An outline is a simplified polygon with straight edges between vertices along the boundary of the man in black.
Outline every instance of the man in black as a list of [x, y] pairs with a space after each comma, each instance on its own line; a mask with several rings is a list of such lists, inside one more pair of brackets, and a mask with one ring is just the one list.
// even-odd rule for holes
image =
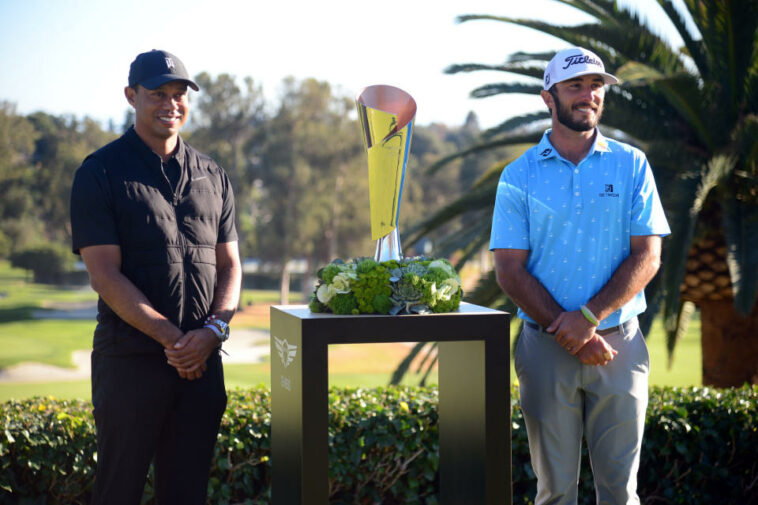
[[99, 298], [92, 357], [92, 396], [97, 433], [97, 466], [93, 504], [139, 505], [150, 463], [154, 460], [156, 497], [159, 504], [198, 505], [206, 503], [208, 476], [216, 435], [227, 402], [219, 348], [228, 335], [228, 324], [238, 304], [241, 279], [232, 190], [227, 174], [212, 160], [183, 142], [178, 133], [189, 117], [188, 87], [198, 90], [179, 59], [167, 52], [155, 50], [138, 55], [131, 65], [125, 95], [135, 112], [135, 124], [120, 138], [87, 157], [76, 174], [72, 189], [71, 217], [74, 252], [81, 255]]

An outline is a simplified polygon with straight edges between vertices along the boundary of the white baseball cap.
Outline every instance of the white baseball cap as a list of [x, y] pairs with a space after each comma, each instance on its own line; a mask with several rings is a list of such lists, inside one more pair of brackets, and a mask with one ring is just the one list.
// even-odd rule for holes
[[615, 84], [620, 81], [614, 76], [605, 72], [604, 64], [596, 54], [586, 49], [579, 47], [575, 47], [560, 51], [552, 58], [545, 69], [543, 83], [543, 89], [548, 90], [553, 84], [584, 75], [597, 74], [602, 76], [605, 84]]

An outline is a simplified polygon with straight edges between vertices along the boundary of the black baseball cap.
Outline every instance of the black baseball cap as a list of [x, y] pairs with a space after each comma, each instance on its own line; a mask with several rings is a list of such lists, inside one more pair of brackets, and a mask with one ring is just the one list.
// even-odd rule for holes
[[169, 81], [178, 80], [186, 82], [193, 90], [198, 91], [199, 89], [196, 83], [190, 79], [188, 72], [179, 58], [166, 51], [152, 49], [151, 51], [139, 54], [131, 64], [129, 74], [128, 81], [129, 87], [134, 88], [137, 84], [149, 89], [154, 89], [159, 87]]

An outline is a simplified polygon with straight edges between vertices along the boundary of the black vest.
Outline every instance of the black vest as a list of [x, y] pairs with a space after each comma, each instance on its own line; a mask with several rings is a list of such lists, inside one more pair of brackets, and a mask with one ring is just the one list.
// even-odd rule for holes
[[[224, 198], [232, 198], [228, 179], [222, 169], [210, 158], [195, 150], [180, 139], [176, 157], [182, 169], [175, 192], [162, 171], [160, 158], [145, 145], [131, 128], [125, 135], [88, 156], [101, 164], [108, 181], [113, 214], [122, 255], [122, 272], [148, 299], [154, 308], [184, 331], [200, 327], [211, 307], [216, 283], [216, 262], [215, 249], [218, 239]], [[100, 299], [98, 303], [98, 325], [95, 331], [94, 350], [111, 354], [162, 353], [163, 349], [159, 343], [124, 322]]]

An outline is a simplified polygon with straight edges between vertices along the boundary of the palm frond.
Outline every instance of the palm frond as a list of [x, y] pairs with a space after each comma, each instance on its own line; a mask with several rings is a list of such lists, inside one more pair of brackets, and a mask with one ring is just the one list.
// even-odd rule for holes
[[534, 144], [518, 144], [505, 148], [508, 154], [505, 158], [499, 160], [491, 164], [483, 174], [472, 183], [471, 189], [479, 188], [483, 186], [489, 187], [497, 183], [504, 167]]
[[696, 309], [694, 303], [688, 301], [684, 301], [680, 305], [676, 318], [672, 322], [673, 324], [666, 324], [665, 330], [666, 334], [667, 362], [667, 369], [670, 370], [673, 363], [674, 350], [677, 344], [687, 332], [691, 321]]
[[474, 257], [488, 244], [491, 231], [491, 215], [487, 212], [482, 212], [478, 219], [473, 220], [473, 223], [468, 220], [465, 227], [461, 231], [463, 236], [456, 240], [452, 241], [448, 244], [444, 244], [448, 256], [452, 255], [458, 250], [461, 254], [455, 265], [456, 269], [460, 270], [468, 261]]
[[[678, 205], [673, 209], [668, 209], [670, 213], [669, 220], [672, 230], [671, 239], [665, 248], [666, 274], [665, 286], [667, 292], [664, 307], [664, 316], [668, 321], [672, 321], [679, 309], [679, 288], [683, 281], [685, 270], [685, 259], [691, 243], [697, 218], [701, 211], [709, 194], [732, 170], [734, 166], [734, 158], [726, 156], [715, 156], [704, 166], [699, 179], [681, 180], [682, 185], [696, 182], [697, 186], [694, 192], [690, 192], [682, 186], [675, 196], [678, 197]], [[683, 212], [689, 196], [695, 194], [687, 213]]]
[[[702, 39], [693, 37], [688, 28], [686, 19], [674, 4], [672, 0], [658, 0], [658, 2], [676, 29], [683, 41], [689, 55], [698, 69], [700, 75], [709, 75], [709, 68], [708, 59]], [[690, 18], [692, 18], [692, 7], [687, 5]]]
[[534, 60], [530, 60], [522, 61], [520, 60], [515, 62], [507, 62], [503, 64], [462, 63], [450, 65], [443, 70], [444, 73], [449, 74], [466, 73], [480, 71], [494, 71], [512, 73], [541, 80], [543, 76], [545, 66], [548, 61], [541, 61], [540, 64], [532, 64], [527, 65], [526, 62], [534, 63]]
[[728, 130], [718, 129], [719, 124], [714, 124], [718, 118], [713, 116], [713, 111], [708, 108], [708, 104], [703, 102], [703, 98], [698, 81], [691, 75], [680, 74], [673, 77], [656, 81], [651, 86], [661, 91], [671, 104], [696, 133], [700, 141], [711, 151], [715, 151], [717, 144], [715, 136], [719, 134], [728, 135]]
[[[437, 350], [438, 344], [433, 342], [432, 347], [428, 352], [428, 356], [432, 358], [419, 382], [419, 387], [425, 387], [429, 376], [433, 370], [439, 359], [437, 352], [432, 352]], [[419, 368], [419, 372], [421, 371]]]
[[646, 85], [666, 77], [666, 75], [652, 67], [636, 61], [628, 61], [617, 70], [615, 75], [620, 79], [624, 81], [624, 86], [635, 86]]
[[[758, 30], [758, 3], [736, 0], [732, 2], [705, 1], [706, 15], [696, 19], [703, 38], [703, 42], [707, 48], [711, 70], [707, 77], [720, 85], [717, 89], [721, 103], [721, 107], [730, 111], [732, 115], [737, 113], [744, 91], [743, 84], [748, 73], [750, 64], [755, 57], [754, 53], [756, 30]], [[748, 41], [752, 40], [754, 44], [735, 44], [736, 40]]]
[[474, 63], [464, 63], [462, 64], [454, 64], [450, 65], [443, 70], [444, 73], [449, 74], [465, 73], [483, 70], [492, 71], [505, 71], [505, 65], [493, 65]]
[[618, 15], [618, 9], [615, 2], [607, 0], [558, 0], [559, 2], [584, 12], [595, 18], [600, 22], [611, 24], [618, 22], [617, 13]]
[[498, 135], [510, 133], [520, 128], [529, 126], [533, 127], [542, 122], [549, 121], [551, 116], [549, 112], [545, 111], [541, 111], [518, 116], [508, 119], [496, 126], [482, 132], [482, 138], [487, 139], [492, 138]]
[[605, 110], [601, 123], [619, 130], [628, 136], [648, 142], [663, 139], [670, 140], [671, 132], [676, 132], [678, 141], [699, 144], [696, 136], [691, 129], [665, 99], [661, 93], [653, 91], [647, 88], [635, 88], [633, 94], [617, 87], [611, 87], [606, 95]]
[[[457, 226], [455, 231], [446, 235], [435, 247], [435, 254], [439, 256], [448, 257], [460, 251], [465, 254], [469, 249], [472, 242], [477, 242], [483, 246], [486, 242], [490, 229], [490, 225], [486, 222], [492, 218], [489, 212], [484, 211], [479, 213], [470, 212], [467, 216], [474, 224], [468, 223], [465, 225]], [[455, 267], [459, 269], [462, 264], [459, 260]]]
[[434, 162], [427, 168], [426, 173], [431, 175], [448, 163], [454, 160], [468, 155], [501, 147], [512, 145], [528, 143], [536, 144], [542, 136], [542, 132], [530, 132], [523, 134], [516, 134], [510, 135], [486, 142], [481, 143], [444, 157]]
[[724, 233], [727, 243], [727, 258], [733, 289], [735, 307], [744, 315], [748, 315], [758, 300], [758, 206], [753, 202], [748, 202], [735, 198], [724, 198], [722, 202]]
[[488, 186], [483, 185], [474, 190], [469, 191], [459, 198], [432, 215], [414, 224], [408, 228], [403, 237], [403, 243], [412, 244], [431, 231], [465, 213], [483, 209], [490, 210], [494, 202], [497, 184], [496, 182]]
[[664, 299], [663, 278], [663, 273], [660, 269], [650, 282], [649, 282], [644, 291], [647, 307], [643, 313], [638, 315], [639, 326], [642, 333], [645, 338], [649, 337], [651, 327], [656, 316], [660, 314]]
[[758, 47], [754, 49], [755, 53], [755, 57], [748, 74], [745, 85], [746, 90], [745, 93], [745, 112], [748, 114], [758, 114]]
[[499, 310], [503, 310], [512, 314], [516, 314], [517, 310], [517, 306], [503, 292], [496, 280], [496, 273], [494, 269], [482, 275], [478, 281], [474, 289], [470, 292], [465, 294], [465, 299], [467, 302], [490, 307], [496, 306]]
[[484, 98], [505, 93], [519, 93], [532, 95], [537, 94], [542, 90], [542, 85], [533, 85], [518, 83], [494, 83], [481, 86], [470, 92], [470, 97], [475, 98]]
[[413, 361], [428, 343], [429, 342], [418, 342], [414, 346], [398, 365], [394, 371], [390, 379], [390, 385], [398, 385], [402, 380], [409, 369]]
[[527, 52], [519, 51], [509, 55], [506, 61], [509, 63], [514, 64], [529, 62], [540, 63], [543, 69], [554, 55], [554, 51], [546, 52]]

